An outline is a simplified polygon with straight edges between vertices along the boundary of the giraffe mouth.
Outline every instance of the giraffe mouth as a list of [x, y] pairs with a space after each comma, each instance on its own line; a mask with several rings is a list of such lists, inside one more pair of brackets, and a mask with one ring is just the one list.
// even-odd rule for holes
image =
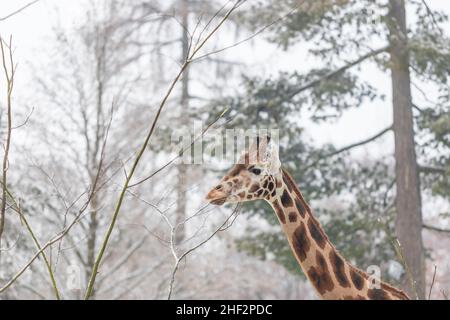
[[215, 205], [221, 206], [222, 205], [226, 202], [226, 198], [220, 198], [218, 199], [212, 200], [209, 202]]
[[211, 190], [206, 197], [206, 201], [207, 200], [212, 204], [220, 206], [224, 204], [227, 201], [228, 195], [223, 192], [216, 190]]

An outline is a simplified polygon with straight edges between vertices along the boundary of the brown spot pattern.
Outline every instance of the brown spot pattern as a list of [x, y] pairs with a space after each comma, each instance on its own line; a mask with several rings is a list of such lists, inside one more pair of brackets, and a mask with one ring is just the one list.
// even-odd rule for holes
[[298, 205], [297, 202], [297, 198], [296, 201], [296, 205], [298, 206], [298, 210], [302, 213], [302, 212], [306, 214], [309, 210], [308, 211], [308, 206], [304, 200], [303, 196], [302, 195], [295, 182], [288, 172], [283, 169], [283, 178], [288, 182], [287, 184], [292, 186], [294, 192], [299, 200]]
[[295, 212], [291, 212], [288, 214], [289, 222], [293, 223], [297, 221], [297, 214]]
[[307, 237], [306, 232], [306, 228], [303, 222], [302, 222], [300, 226], [296, 228], [296, 229], [293, 234], [292, 243], [293, 248], [296, 255], [301, 262], [305, 260], [307, 256], [307, 252], [309, 251], [310, 247], [310, 243]]
[[366, 298], [360, 295], [353, 296], [347, 295], [348, 296], [344, 296], [343, 299], [344, 300], [366, 300]]
[[281, 188], [282, 187], [282, 183], [280, 179], [276, 179], [276, 184], [277, 188]]
[[283, 171], [283, 175], [282, 177], [285, 184], [288, 188], [290, 192], [291, 191], [292, 193], [293, 187], [291, 183], [284, 173]]
[[317, 262], [317, 267], [312, 266], [308, 271], [308, 276], [314, 286], [321, 295], [325, 294], [327, 291], [331, 291], [334, 289], [334, 285], [330, 276], [329, 270], [326, 262], [323, 256], [320, 252], [317, 252], [316, 258]]
[[286, 223], [286, 219], [284, 213], [277, 200], [276, 199], [273, 203], [274, 208], [277, 215], [280, 221], [284, 224]]
[[401, 290], [400, 290], [385, 283], [381, 283], [381, 288], [390, 293], [391, 295], [400, 300], [410, 300], [410, 299], [406, 293]]
[[249, 190], [250, 193], [253, 193], [257, 191], [260, 187], [261, 186], [257, 183], [256, 183], [254, 184], [253, 184]]
[[345, 272], [345, 264], [342, 258], [338, 255], [336, 251], [332, 250], [329, 255], [330, 261], [330, 263], [332, 267], [337, 280], [342, 287], [347, 288], [345, 287], [350, 287], [350, 285], [349, 281]]
[[380, 289], [369, 289], [367, 293], [369, 299], [372, 300], [391, 300], [391, 299], [388, 294], [384, 290]]
[[350, 270], [350, 275], [353, 283], [356, 289], [361, 290], [363, 289], [364, 285], [364, 279], [360, 274], [360, 273], [353, 269]]
[[295, 198], [295, 204], [297, 209], [302, 217], [304, 218], [305, 216], [306, 211], [305, 208], [301, 202], [298, 198]]
[[287, 190], [285, 189], [281, 197], [281, 202], [283, 206], [284, 207], [286, 208], [292, 206], [293, 202], [292, 203], [292, 199]]
[[310, 233], [312, 237], [320, 248], [324, 250], [326, 243], [326, 237], [323, 232], [318, 225], [318, 222], [311, 216], [308, 221], [308, 226]]

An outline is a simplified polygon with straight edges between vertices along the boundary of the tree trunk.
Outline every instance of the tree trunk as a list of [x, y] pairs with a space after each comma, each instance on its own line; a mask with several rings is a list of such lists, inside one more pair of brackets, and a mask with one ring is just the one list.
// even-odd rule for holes
[[[186, 194], [188, 175], [186, 164], [180, 163], [177, 167], [178, 174], [177, 193], [177, 202], [176, 223], [177, 225], [181, 223], [185, 220], [186, 206], [187, 201]], [[181, 22], [183, 26], [181, 39], [182, 51], [181, 61], [184, 62], [188, 54], [190, 38], [189, 39], [188, 29], [189, 25], [188, 23], [189, 7], [188, 0], [182, 0], [181, 3]], [[180, 116], [179, 119], [182, 125], [185, 125], [188, 119], [186, 116], [186, 112], [189, 107], [189, 69], [186, 69], [181, 80]], [[185, 236], [185, 232], [184, 225], [181, 225], [177, 230], [175, 242], [178, 244], [184, 240]]]
[[422, 220], [421, 205], [420, 184], [415, 150], [410, 77], [405, 6], [404, 0], [390, 0], [390, 6], [389, 21], [391, 52], [392, 93], [393, 97], [393, 125], [395, 138], [396, 182], [397, 193], [396, 198], [396, 233], [401, 244], [404, 257], [415, 283], [415, 289], [408, 285], [408, 280], [405, 276], [405, 290], [413, 297], [417, 294], [420, 299], [425, 299], [425, 279], [424, 256], [422, 237]]
[[[104, 85], [103, 78], [105, 73], [104, 64], [106, 53], [106, 51], [104, 35], [98, 35], [96, 39], [95, 55], [96, 59], [96, 79], [97, 87], [96, 112], [94, 136], [93, 138], [92, 145], [86, 149], [86, 154], [88, 161], [86, 170], [90, 180], [90, 186], [94, 185], [99, 167], [99, 163], [101, 156], [101, 146], [104, 136], [103, 130], [106, 125], [103, 114], [104, 110]], [[87, 245], [87, 265], [85, 270], [87, 285], [95, 263], [96, 255], [96, 246], [98, 234], [99, 221], [98, 220], [98, 212], [100, 204], [99, 194], [96, 191], [92, 196], [89, 206], [90, 210], [88, 226]], [[91, 299], [95, 296], [95, 288], [94, 290]], [[86, 131], [85, 135], [89, 135], [89, 131]]]
[[97, 199], [97, 195], [94, 195], [91, 201], [90, 210], [90, 219], [88, 227], [87, 250], [87, 264], [85, 272], [86, 272], [86, 281], [88, 281], [92, 272], [92, 269], [94, 265], [96, 256], [95, 257], [96, 250], [97, 230], [98, 226], [97, 215], [98, 211], [97, 206], [98, 204]]

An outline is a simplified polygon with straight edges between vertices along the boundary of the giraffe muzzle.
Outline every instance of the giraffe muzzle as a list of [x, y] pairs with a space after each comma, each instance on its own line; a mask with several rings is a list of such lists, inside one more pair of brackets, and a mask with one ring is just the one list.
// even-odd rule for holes
[[228, 197], [228, 194], [222, 190], [216, 188], [212, 190], [207, 194], [206, 199], [207, 200], [211, 203], [215, 205], [219, 205], [219, 206], [223, 205], [226, 201]]

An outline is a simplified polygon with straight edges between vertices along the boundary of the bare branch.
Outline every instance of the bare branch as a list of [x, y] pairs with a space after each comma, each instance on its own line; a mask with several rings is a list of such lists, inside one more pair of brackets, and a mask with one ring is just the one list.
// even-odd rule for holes
[[320, 157], [312, 163], [306, 166], [304, 170], [310, 169], [310, 168], [315, 166], [319, 161], [325, 158], [328, 158], [352, 149], [366, 144], [371, 142], [375, 140], [392, 130], [392, 125], [391, 125], [373, 136], [363, 140], [349, 145], [330, 153]]
[[106, 233], [99, 252], [93, 267], [92, 272], [84, 298], [89, 299], [92, 295], [96, 278], [97, 277], [98, 269], [104, 254], [121, 209], [124, 198], [130, 185], [130, 182], [135, 173], [140, 161], [146, 150], [152, 137], [162, 111], [165, 106], [167, 101], [171, 95], [173, 90], [181, 77], [197, 53], [216, 32], [241, 3], [243, 0], [237, 0], [227, 13], [216, 26], [204, 39], [183, 64], [170, 86], [160, 104], [150, 129], [133, 163], [127, 179], [125, 181], [115, 208], [111, 222]]
[[203, 137], [210, 128], [219, 121], [228, 110], [229, 109], [225, 109], [216, 119], [216, 120], [211, 123], [194, 139], [193, 140], [191, 144], [182, 150], [180, 152], [178, 155], [169, 161], [161, 167], [145, 178], [135, 183], [130, 185], [129, 188], [132, 188], [137, 186], [147, 181], [152, 178], [159, 173], [172, 164], [177, 160], [185, 153], [192, 148], [192, 147], [199, 139]]
[[[20, 220], [24, 223], [34, 242], [38, 250], [43, 249], [33, 230], [27, 219], [23, 213], [20, 203], [15, 200], [15, 199], [6, 187], [7, 186], [2, 186], [7, 191], [8, 195], [14, 204], [14, 210], [19, 214]], [[56, 281], [55, 276], [50, 263], [44, 251], [42, 251], [41, 254], [44, 260], [44, 262], [48, 271], [51, 283], [57, 300], [61, 299], [60, 293], [58, 289]]]
[[313, 80], [306, 84], [298, 88], [291, 93], [288, 97], [288, 99], [291, 99], [302, 92], [311, 88], [317, 85], [324, 80], [328, 80], [359, 64], [370, 58], [374, 57], [380, 54], [388, 51], [390, 47], [386, 46], [375, 50], [374, 50], [366, 54], [347, 64], [317, 79]]
[[418, 166], [419, 172], [429, 174], [441, 174], [446, 173], [446, 169], [444, 168], [435, 167], [429, 166], [424, 166], [420, 165]]
[[[162, 257], [160, 261], [157, 264], [153, 266], [140, 269], [128, 274], [124, 277], [115, 281], [113, 281], [111, 285], [107, 287], [100, 290], [99, 293], [103, 294], [113, 289], [117, 288], [118, 285], [122, 283], [133, 279], [138, 277], [141, 281], [150, 274], [154, 272], [159, 268], [164, 265], [165, 260], [166, 262], [166, 257]], [[123, 292], [119, 295], [123, 295], [127, 292]], [[116, 297], [114, 300], [117, 299]]]
[[440, 28], [438, 23], [432, 11], [428, 5], [426, 1], [427, 0], [422, 0], [422, 2], [426, 8], [427, 12], [431, 17], [434, 24], [436, 28], [443, 37], [444, 35], [442, 29]]
[[[416, 281], [415, 281], [410, 268], [405, 258], [403, 248], [399, 240], [396, 236], [392, 234], [387, 225], [380, 217], [378, 220], [378, 224], [384, 231], [388, 237], [394, 248], [396, 254], [400, 262], [403, 266], [406, 272], [408, 278], [408, 282], [410, 286], [412, 291], [415, 295], [415, 299], [419, 299], [416, 286]], [[384, 212], [385, 213], [391, 210], [395, 205], [393, 201], [392, 203], [386, 206]]]
[[218, 49], [195, 58], [195, 61], [197, 61], [218, 53], [220, 53], [227, 50], [238, 46], [242, 44], [255, 38], [273, 26], [283, 21], [288, 17], [297, 11], [298, 11], [299, 7], [296, 7], [290, 11], [286, 14], [272, 21], [268, 24], [262, 27], [254, 33], [251, 35], [231, 45]]
[[2, 22], [6, 20], [11, 17], [16, 15], [23, 11], [29, 7], [40, 1], [41, 0], [35, 0], [30, 2], [24, 6], [16, 10], [4, 17], [2, 17], [0, 18], [0, 22]]
[[176, 273], [178, 272], [180, 262], [185, 258], [191, 253], [199, 248], [208, 242], [218, 233], [226, 230], [232, 225], [239, 214], [240, 207], [239, 203], [233, 211], [221, 225], [208, 237], [202, 241], [198, 244], [191, 248], [186, 251], [179, 257], [175, 254], [175, 264], [171, 275], [171, 279], [169, 285], [169, 291], [167, 299], [170, 300], [172, 296]]
[[3, 188], [1, 201], [0, 214], [0, 245], [5, 225], [5, 216], [7, 197], [7, 193], [6, 189], [7, 185], [7, 173], [8, 169], [9, 153], [11, 141], [12, 125], [12, 95], [14, 84], [15, 67], [13, 58], [12, 53], [12, 37], [10, 37], [8, 46], [9, 54], [9, 59], [7, 59], [3, 42], [3, 40], [0, 35], [0, 44], [1, 54], [3, 69], [6, 79], [7, 91], [6, 95], [7, 103], [6, 101], [7, 109], [7, 124], [6, 141], [4, 149], [3, 163], [2, 172], [2, 184]]
[[[111, 176], [111, 177], [101, 184], [99, 183], [101, 174], [103, 169], [104, 157], [104, 151], [105, 151], [108, 138], [108, 134], [106, 134], [103, 144], [102, 149], [101, 156], [99, 162], [97, 173], [93, 182], [88, 191], [83, 193], [77, 197], [73, 203], [69, 205], [67, 210], [69, 210], [87, 193], [88, 198], [82, 205], [75, 217], [67, 227], [66, 227], [58, 234], [42, 246], [28, 261], [3, 287], [0, 287], [0, 293], [2, 293], [9, 289], [25, 272], [33, 263], [46, 249], [64, 238], [71, 230], [82, 218], [84, 213], [87, 209], [96, 193], [106, 185], [108, 181], [119, 172], [122, 170], [119, 167]], [[109, 128], [107, 128], [107, 132], [109, 132]]]
[[11, 129], [14, 130], [15, 130], [23, 127], [27, 125], [34, 111], [34, 106], [31, 111], [29, 113], [25, 119], [21, 124], [16, 126]]
[[450, 229], [445, 229], [429, 225], [425, 224], [423, 224], [423, 228], [437, 232], [450, 234]]
[[435, 264], [434, 268], [434, 272], [431, 285], [430, 288], [428, 298], [428, 300], [432, 300], [431, 299], [432, 290], [435, 282], [436, 273], [437, 271], [437, 267]]
[[112, 275], [118, 270], [126, 263], [127, 263], [133, 254], [137, 251], [145, 244], [148, 237], [148, 234], [147, 234], [141, 238], [136, 244], [129, 249], [129, 251], [122, 256], [119, 261], [106, 272], [105, 271], [105, 276], [99, 281], [101, 282]]

